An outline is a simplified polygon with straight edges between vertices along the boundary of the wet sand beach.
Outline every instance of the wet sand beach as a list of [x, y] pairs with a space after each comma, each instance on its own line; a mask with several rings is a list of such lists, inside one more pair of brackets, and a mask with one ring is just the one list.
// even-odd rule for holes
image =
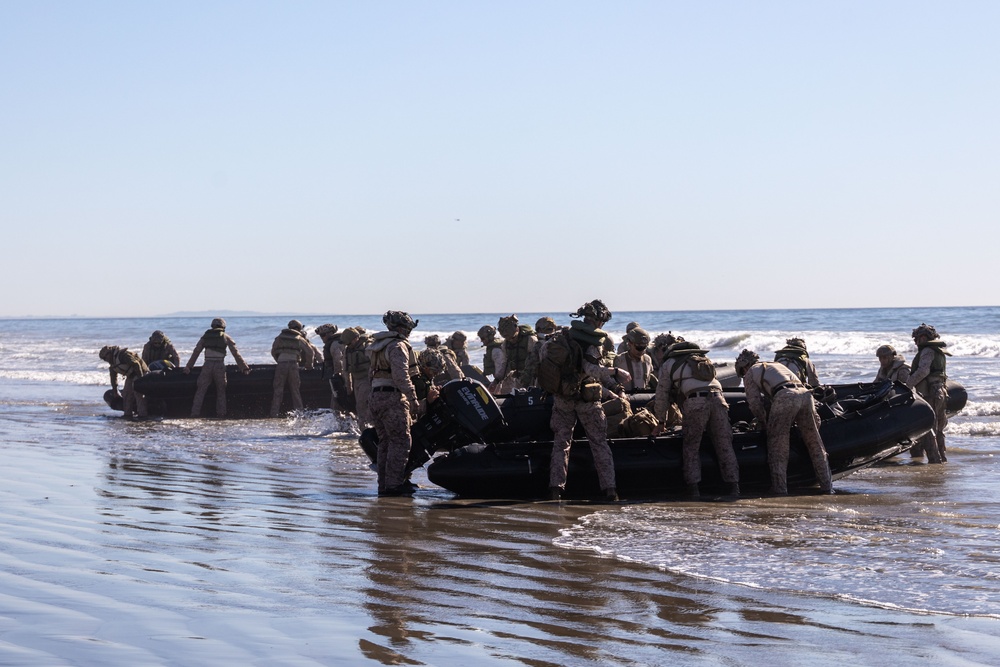
[[[355, 664], [462, 665], [614, 665], [992, 664], [999, 653], [996, 619], [896, 611], [815, 594], [790, 594], [683, 575], [560, 543], [590, 517], [650, 509], [645, 505], [458, 500], [425, 482], [415, 498], [376, 499], [373, 476], [352, 435], [329, 414], [262, 422], [185, 421], [136, 423], [89, 413], [87, 404], [71, 402], [24, 411], [16, 424], [5, 420], [0, 489], [0, 665], [328, 665]], [[737, 506], [768, 513], [766, 499], [750, 499], [731, 504], [660, 503], [690, 523]]]

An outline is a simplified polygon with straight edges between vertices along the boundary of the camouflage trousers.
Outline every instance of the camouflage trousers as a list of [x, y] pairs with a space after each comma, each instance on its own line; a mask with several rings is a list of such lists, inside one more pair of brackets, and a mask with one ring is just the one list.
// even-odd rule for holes
[[583, 425], [590, 447], [601, 489], [607, 491], [616, 487], [615, 472], [612, 454], [607, 442], [607, 426], [606, 417], [600, 402], [589, 402], [579, 401], [555, 395], [550, 425], [554, 433], [554, 439], [550, 464], [550, 487], [565, 488], [573, 432], [578, 420]]
[[286, 386], [290, 392], [293, 409], [301, 411], [303, 406], [300, 389], [301, 384], [298, 361], [279, 361], [276, 365], [274, 375], [272, 401], [269, 416], [278, 417]]
[[358, 377], [352, 377], [352, 381], [356, 403], [356, 414], [359, 425], [370, 424], [371, 418], [369, 405], [371, 394], [371, 382], [367, 375], [362, 375]]
[[915, 449], [928, 457], [928, 462], [935, 463], [946, 461], [946, 451], [944, 430], [948, 423], [946, 408], [948, 395], [945, 383], [935, 383], [931, 384], [926, 394], [920, 393], [921, 397], [931, 405], [935, 415], [935, 420], [932, 430], [918, 439]]
[[205, 360], [197, 379], [196, 389], [191, 412], [191, 417], [199, 417], [205, 396], [210, 386], [215, 385], [216, 393], [216, 417], [225, 417], [227, 411], [226, 394], [226, 368], [224, 360]]
[[739, 482], [739, 469], [733, 446], [732, 427], [729, 420], [728, 405], [721, 393], [713, 393], [705, 397], [692, 397], [684, 400], [682, 425], [683, 441], [683, 475], [685, 483], [689, 485], [701, 482], [701, 463], [700, 450], [703, 434], [707, 430], [716, 452], [723, 482], [734, 483]]
[[790, 436], [793, 424], [797, 428], [808, 451], [821, 489], [828, 491], [832, 489], [832, 478], [827, 455], [818, 428], [819, 419], [815, 409], [811, 392], [804, 389], [781, 389], [773, 399], [767, 422], [767, 450], [771, 481], [771, 491], [777, 493], [787, 493], [787, 471], [789, 460]]
[[378, 446], [377, 453], [378, 489], [380, 493], [403, 484], [406, 478], [406, 466], [411, 446], [411, 422], [409, 401], [400, 391], [373, 391], [370, 396], [369, 405], [372, 422], [378, 436]]
[[127, 418], [131, 417], [134, 411], [138, 417], [145, 417], [148, 415], [147, 408], [147, 403], [144, 396], [135, 391], [134, 386], [134, 382], [139, 376], [130, 376], [125, 378], [122, 390], [122, 395], [124, 406], [124, 416]]

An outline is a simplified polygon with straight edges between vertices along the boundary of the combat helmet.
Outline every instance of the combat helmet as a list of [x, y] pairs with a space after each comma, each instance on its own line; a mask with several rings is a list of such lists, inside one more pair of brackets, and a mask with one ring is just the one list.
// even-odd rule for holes
[[287, 328], [295, 331], [302, 332], [303, 330], [303, 325], [299, 320], [293, 319], [288, 322]]
[[649, 334], [643, 329], [637, 325], [626, 334], [625, 338], [640, 350], [644, 350], [648, 347], [650, 340]]
[[557, 329], [557, 325], [554, 319], [546, 316], [538, 319], [535, 324], [535, 331], [541, 334], [551, 334]]
[[497, 329], [503, 338], [510, 338], [517, 332], [519, 321], [515, 313], [506, 317], [501, 317], [498, 321]]
[[915, 339], [919, 336], [926, 336], [928, 340], [933, 340], [938, 338], [939, 336], [934, 327], [925, 323], [923, 323], [912, 331], [911, 336]]
[[104, 345], [99, 352], [99, 356], [102, 360], [110, 362], [115, 352], [118, 348], [116, 346], [112, 346]]
[[897, 352], [893, 346], [885, 344], [876, 349], [876, 356], [881, 357], [885, 356], [894, 357], [896, 356]]
[[446, 346], [451, 347], [449, 348], [463, 347], [467, 340], [467, 336], [462, 330], [457, 330], [448, 337], [445, 342]]
[[612, 319], [612, 314], [605, 304], [600, 299], [596, 299], [581, 306], [575, 313], [571, 313], [569, 317], [589, 318], [601, 323], [606, 323]]
[[759, 362], [759, 356], [754, 352], [745, 348], [736, 359], [734, 367], [738, 375], [743, 376], [749, 368]]
[[326, 323], [318, 326], [315, 330], [316, 334], [322, 337], [331, 336], [336, 334], [339, 330], [337, 325], [330, 323]]
[[420, 352], [417, 356], [417, 361], [418, 365], [431, 371], [431, 377], [435, 377], [444, 371], [444, 359], [441, 353], [437, 350], [429, 348]]
[[401, 311], [387, 311], [383, 317], [382, 321], [386, 325], [387, 329], [393, 330], [399, 328], [404, 328], [411, 331], [418, 325], [419, 320], [413, 320], [408, 313]]
[[342, 332], [340, 338], [341, 345], [349, 345], [359, 339], [361, 334], [355, 327], [349, 327]]
[[655, 348], [666, 351], [665, 350], [675, 343], [684, 341], [683, 337], [673, 335], [671, 331], [667, 331], [669, 332], [657, 335], [653, 342]]
[[226, 330], [226, 322], [223, 318], [219, 317], [220, 318], [214, 318], [211, 322], [211, 328], [215, 329], [219, 329]]
[[424, 342], [427, 348], [438, 348], [441, 344], [440, 336], [436, 334], [432, 334], [424, 337]]
[[152, 332], [148, 341], [156, 345], [162, 344], [167, 341], [166, 335], [160, 330], [156, 330]]
[[484, 325], [478, 330], [477, 335], [480, 339], [488, 341], [494, 340], [497, 334], [497, 329], [491, 325]]
[[803, 338], [797, 337], [786, 339], [786, 346], [790, 347], [799, 348], [803, 350], [803, 351], [807, 351], [806, 344]]

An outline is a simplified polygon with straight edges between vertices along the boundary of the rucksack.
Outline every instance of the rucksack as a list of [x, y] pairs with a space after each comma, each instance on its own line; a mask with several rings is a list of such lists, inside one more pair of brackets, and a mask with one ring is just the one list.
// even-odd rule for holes
[[710, 381], [716, 378], [717, 372], [713, 363], [703, 353], [694, 353], [688, 356], [687, 362], [692, 371], [692, 375], [697, 379], [703, 381]]
[[540, 387], [546, 391], [555, 395], [570, 397], [578, 395], [584, 375], [582, 371], [582, 350], [579, 344], [571, 338], [568, 332], [564, 330], [550, 336], [545, 343], [540, 355], [537, 373], [537, 381]]
[[691, 369], [692, 375], [695, 379], [708, 382], [714, 379], [717, 374], [714, 364], [705, 355], [706, 351], [699, 348], [697, 344], [687, 341], [679, 341], [668, 348], [667, 358], [677, 359], [670, 370], [670, 377], [675, 386], [680, 382], [674, 378], [674, 372], [682, 367], [682, 363], [686, 363]]

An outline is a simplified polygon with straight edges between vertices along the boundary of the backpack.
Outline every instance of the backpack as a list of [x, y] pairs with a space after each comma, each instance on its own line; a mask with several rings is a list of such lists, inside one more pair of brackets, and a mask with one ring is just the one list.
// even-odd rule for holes
[[643, 407], [636, 411], [621, 424], [620, 429], [621, 435], [625, 437], [641, 437], [651, 435], [653, 431], [658, 424], [658, 420], [647, 408]]
[[671, 346], [671, 351], [668, 356], [678, 359], [671, 368], [670, 376], [676, 387], [679, 383], [674, 378], [674, 373], [683, 364], [687, 364], [691, 371], [693, 377], [698, 380], [707, 382], [716, 378], [717, 374], [715, 366], [707, 357], [704, 350], [699, 349], [696, 344], [685, 341], [677, 343]]
[[579, 392], [584, 375], [582, 371], [582, 350], [579, 344], [571, 338], [568, 332], [564, 330], [551, 335], [544, 345], [540, 355], [537, 373], [537, 381], [539, 386], [546, 391], [555, 395], [570, 397], [576, 396]]
[[689, 354], [686, 362], [692, 370], [693, 377], [702, 381], [710, 381], [716, 378], [717, 373], [714, 365], [704, 354], [698, 353]]

